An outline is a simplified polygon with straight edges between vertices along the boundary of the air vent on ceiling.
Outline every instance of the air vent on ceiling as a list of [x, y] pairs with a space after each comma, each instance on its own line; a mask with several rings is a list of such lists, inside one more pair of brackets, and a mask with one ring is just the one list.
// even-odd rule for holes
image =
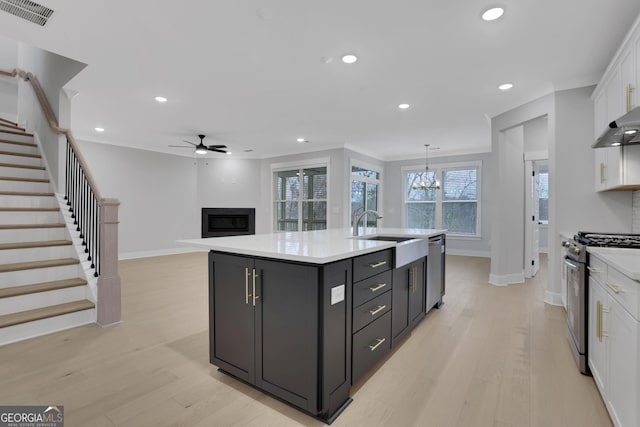
[[7, 12], [16, 16], [39, 25], [44, 26], [53, 13], [53, 10], [34, 2], [27, 0], [0, 0], [0, 10]]

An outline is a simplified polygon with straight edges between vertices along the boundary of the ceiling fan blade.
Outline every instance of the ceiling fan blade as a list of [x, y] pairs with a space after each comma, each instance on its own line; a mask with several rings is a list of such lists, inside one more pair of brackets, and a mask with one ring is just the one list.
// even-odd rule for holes
[[216, 149], [223, 149], [228, 147], [225, 145], [209, 145], [208, 148], [209, 149], [211, 150]]
[[195, 146], [199, 145], [186, 140], [184, 140], [182, 141], [190, 144], [194, 146]]
[[214, 148], [211, 147], [211, 146], [207, 149], [210, 151], [212, 151], [222, 153], [227, 153], [227, 151], [222, 149]]
[[189, 146], [184, 146], [172, 145], [168, 145], [168, 147], [184, 148], [193, 148]]

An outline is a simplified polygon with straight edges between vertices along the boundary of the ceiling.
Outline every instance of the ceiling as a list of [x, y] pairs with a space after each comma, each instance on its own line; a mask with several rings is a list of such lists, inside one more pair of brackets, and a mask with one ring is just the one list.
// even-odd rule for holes
[[[79, 139], [192, 156], [192, 150], [166, 147], [187, 140], [198, 143], [197, 134], [207, 134], [207, 144], [226, 144], [236, 158], [262, 158], [345, 146], [385, 161], [424, 156], [424, 143], [440, 148], [438, 155], [491, 151], [489, 118], [553, 91], [596, 84], [640, 10], [639, 0], [504, 0], [505, 15], [491, 23], [479, 19], [483, 9], [496, 4], [489, 0], [397, 0], [392, 2], [355, 0], [290, 0], [198, 1], [120, 0], [104, 1], [38, 0], [55, 12], [44, 28], [0, 11], [0, 35], [88, 64], [65, 88], [79, 92], [72, 100], [72, 132]], [[358, 62], [348, 65], [339, 60], [344, 53], [356, 53]], [[498, 85], [508, 82], [515, 86], [509, 91], [497, 90]], [[158, 94], [169, 99], [162, 105], [153, 100]], [[408, 110], [397, 109], [400, 103], [411, 104]], [[104, 133], [96, 133], [94, 127], [104, 127]], [[309, 142], [295, 142], [300, 136]], [[208, 157], [225, 156], [209, 152]]]

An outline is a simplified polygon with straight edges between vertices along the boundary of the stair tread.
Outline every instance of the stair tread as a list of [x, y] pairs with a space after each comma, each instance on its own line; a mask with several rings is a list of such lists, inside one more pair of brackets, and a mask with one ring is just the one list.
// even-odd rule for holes
[[39, 196], [50, 197], [56, 195], [52, 192], [24, 192], [4, 191], [0, 191], [0, 195], [13, 196]]
[[5, 127], [3, 128], [8, 128], [21, 131], [26, 133], [26, 129], [12, 123], [8, 123], [3, 121], [1, 123], [0, 121], [0, 126]]
[[51, 181], [48, 179], [26, 178], [21, 177], [7, 176], [0, 176], [0, 180], [9, 181], [31, 182], [36, 183], [48, 183]]
[[68, 279], [52, 281], [12, 287], [0, 289], [0, 298], [5, 298], [31, 294], [56, 290], [69, 288], [72, 287], [83, 286], [87, 284], [86, 280], [79, 278], [74, 278], [72, 279]]
[[0, 167], [10, 167], [15, 168], [30, 169], [41, 170], [45, 170], [45, 167], [43, 166], [28, 165], [9, 163], [0, 163]]
[[15, 145], [26, 146], [30, 147], [37, 148], [37, 144], [36, 143], [32, 143], [16, 141], [1, 139], [0, 137], [0, 143], [12, 144]]
[[42, 156], [38, 154], [23, 153], [11, 151], [0, 150], [0, 155], [9, 155], [22, 157], [35, 158], [39, 159], [43, 157]]
[[31, 133], [21, 131], [17, 130], [0, 129], [0, 133], [4, 133], [22, 136], [32, 137], [35, 136]]
[[67, 303], [31, 310], [0, 316], [0, 328], [11, 326], [61, 315], [95, 308], [95, 304], [88, 300], [80, 300]]
[[4, 243], [0, 244], [0, 250], [23, 249], [35, 248], [44, 247], [65, 246], [72, 245], [72, 241], [68, 240], [49, 240], [47, 241], [18, 242], [14, 243]]
[[46, 223], [42, 224], [0, 224], [0, 230], [23, 229], [48, 228], [64, 228], [66, 224], [62, 223]]
[[60, 209], [56, 207], [52, 208], [44, 208], [24, 207], [2, 207], [1, 209], [0, 207], [0, 212], [52, 212], [59, 211]]
[[2, 122], [17, 126], [19, 125], [15, 122], [13, 122], [11, 121], [0, 117], [0, 122]]
[[0, 265], [0, 273], [26, 270], [44, 268], [64, 266], [78, 264], [81, 262], [77, 259], [71, 258], [64, 258], [60, 259], [35, 261], [5, 264]]

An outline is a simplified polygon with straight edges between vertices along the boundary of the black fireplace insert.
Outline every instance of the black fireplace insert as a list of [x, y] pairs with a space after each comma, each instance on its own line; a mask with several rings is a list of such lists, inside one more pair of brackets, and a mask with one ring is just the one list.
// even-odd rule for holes
[[251, 235], [255, 234], [255, 208], [202, 208], [202, 238], [242, 235]]

